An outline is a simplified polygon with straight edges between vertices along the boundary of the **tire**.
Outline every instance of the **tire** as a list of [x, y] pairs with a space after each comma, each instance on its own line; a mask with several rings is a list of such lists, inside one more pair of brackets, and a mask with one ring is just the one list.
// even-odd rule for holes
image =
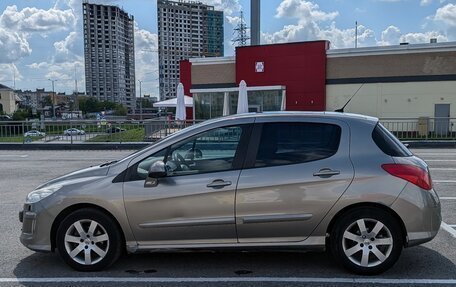
[[381, 209], [373, 207], [363, 207], [351, 210], [344, 214], [335, 224], [330, 235], [330, 250], [337, 261], [348, 270], [357, 274], [366, 275], [373, 275], [381, 273], [389, 269], [395, 264], [399, 257], [403, 247], [403, 238], [401, 228], [397, 219], [387, 212]]
[[122, 237], [119, 229], [116, 223], [108, 216], [104, 213], [98, 210], [90, 208], [84, 208], [75, 211], [67, 216], [61, 223], [57, 231], [56, 240], [56, 245], [60, 255], [65, 262], [74, 269], [80, 271], [99, 271], [109, 267], [119, 258], [122, 250]]

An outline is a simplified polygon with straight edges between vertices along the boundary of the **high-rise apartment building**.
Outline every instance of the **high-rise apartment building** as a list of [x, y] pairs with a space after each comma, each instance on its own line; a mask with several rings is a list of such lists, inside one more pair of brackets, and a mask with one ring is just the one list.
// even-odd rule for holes
[[180, 60], [187, 59], [194, 57], [211, 57], [224, 55], [224, 20], [222, 11], [216, 11], [213, 6], [209, 6], [200, 2], [190, 1], [182, 1], [158, 0], [157, 10], [159, 49], [159, 76], [160, 98], [162, 100], [175, 97], [175, 93], [179, 80], [179, 66]]
[[93, 96], [102, 101], [110, 101], [120, 103], [126, 106], [130, 111], [135, 109], [136, 104], [135, 83], [134, 29], [134, 17], [130, 15], [118, 7], [105, 5], [92, 4], [84, 0], [83, 7], [84, 43], [85, 65], [86, 92], [89, 96]]

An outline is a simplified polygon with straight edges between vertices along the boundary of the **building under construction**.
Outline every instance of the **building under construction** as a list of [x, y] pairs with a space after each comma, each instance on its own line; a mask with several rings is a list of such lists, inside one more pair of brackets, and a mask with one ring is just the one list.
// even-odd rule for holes
[[181, 60], [197, 57], [219, 57], [224, 55], [224, 19], [222, 11], [216, 11], [213, 6], [209, 6], [200, 2], [188, 1], [181, 1], [158, 0], [157, 10], [159, 49], [159, 79], [160, 99], [163, 100], [175, 97], [175, 92], [179, 81], [179, 64]]
[[87, 94], [96, 98], [100, 101], [112, 101], [126, 106], [130, 112], [136, 108], [135, 82], [135, 64], [134, 41], [134, 17], [116, 6], [100, 5], [90, 3], [86, 0], [82, 3], [83, 11], [85, 69], [86, 89]]

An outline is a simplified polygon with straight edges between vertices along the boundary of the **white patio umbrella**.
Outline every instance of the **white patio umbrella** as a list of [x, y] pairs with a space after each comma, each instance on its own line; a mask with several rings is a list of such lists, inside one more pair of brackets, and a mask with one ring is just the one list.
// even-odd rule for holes
[[229, 97], [229, 93], [225, 92], [224, 95], [223, 112], [223, 116], [227, 116], [230, 115], [230, 108]]
[[243, 79], [240, 83], [239, 88], [238, 102], [237, 109], [237, 114], [245, 113], [249, 113], [248, 106], [247, 87], [246, 83]]
[[[173, 98], [171, 99], [153, 103], [154, 108], [155, 107], [166, 108], [176, 108], [177, 106], [177, 98]], [[185, 104], [186, 107], [193, 107], [193, 98], [188, 96], [184, 96]]]
[[282, 91], [282, 95], [281, 108], [280, 110], [283, 111], [287, 110], [286, 109], [286, 92], [284, 91]]
[[184, 87], [182, 83], [179, 83], [179, 84], [177, 88], [177, 95], [176, 114], [176, 120], [186, 121], [186, 112], [184, 94]]

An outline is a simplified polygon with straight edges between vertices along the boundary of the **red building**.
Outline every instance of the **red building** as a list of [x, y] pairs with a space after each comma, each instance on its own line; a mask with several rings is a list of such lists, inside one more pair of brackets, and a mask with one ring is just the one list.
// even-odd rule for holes
[[[236, 48], [236, 56], [220, 58], [200, 58], [181, 61], [180, 70], [180, 78], [185, 88], [185, 93], [194, 97], [194, 111], [196, 119], [204, 119], [222, 116], [228, 109], [230, 114], [236, 113], [237, 97], [239, 83], [243, 80], [247, 83], [249, 98], [249, 111], [305, 110], [320, 111], [325, 110], [326, 68], [326, 51], [329, 47], [329, 41], [315, 41], [308, 42], [240, 47]], [[229, 109], [223, 107], [228, 103]]]

